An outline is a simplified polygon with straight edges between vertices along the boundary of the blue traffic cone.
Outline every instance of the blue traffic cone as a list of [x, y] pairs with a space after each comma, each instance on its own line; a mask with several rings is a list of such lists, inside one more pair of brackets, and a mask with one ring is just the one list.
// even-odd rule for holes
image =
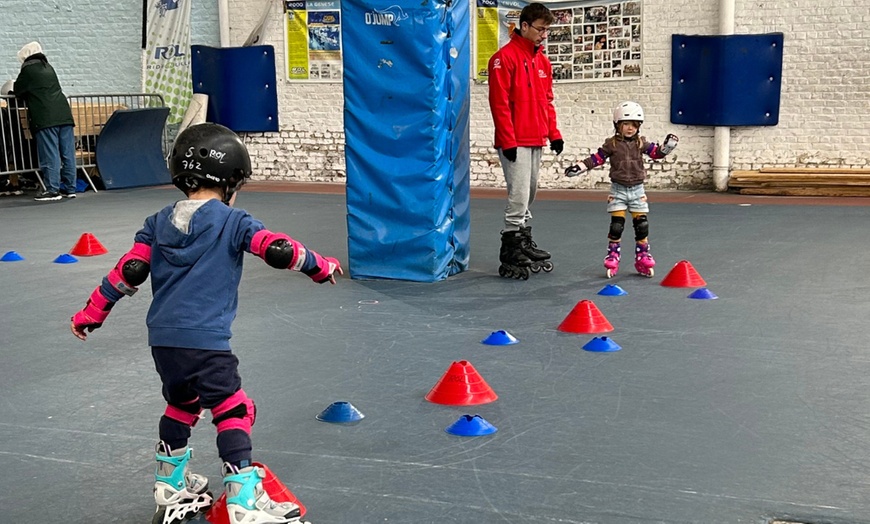
[[688, 298], [695, 299], [716, 299], [719, 297], [713, 293], [706, 288], [701, 288], [688, 295], [687, 299]]
[[70, 264], [78, 262], [78, 259], [71, 255], [67, 254], [60, 254], [54, 261], [54, 263], [63, 264]]
[[513, 335], [504, 330], [500, 330], [491, 333], [488, 337], [481, 341], [481, 343], [491, 345], [508, 345], [515, 344], [519, 342]]
[[345, 401], [338, 401], [333, 403], [316, 416], [317, 420], [333, 423], [343, 423], [356, 422], [364, 418], [363, 414], [349, 402]]
[[618, 351], [622, 348], [611, 339], [605, 336], [601, 337], [596, 337], [583, 346], [583, 349], [592, 352], [613, 352]]
[[609, 296], [623, 296], [629, 294], [619, 286], [615, 284], [608, 284], [597, 293], [598, 295]]
[[479, 415], [470, 415], [466, 414], [461, 416], [459, 419], [445, 429], [446, 433], [459, 436], [482, 436], [492, 434], [496, 432], [497, 428], [484, 419]]
[[9, 251], [3, 255], [0, 261], [4, 262], [8, 262], [21, 261], [25, 258], [15, 251]]

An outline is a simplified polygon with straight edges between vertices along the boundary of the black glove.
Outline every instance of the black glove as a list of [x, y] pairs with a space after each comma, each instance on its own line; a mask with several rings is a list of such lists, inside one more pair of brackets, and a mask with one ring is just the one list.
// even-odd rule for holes
[[503, 148], [502, 153], [505, 158], [511, 162], [516, 162], [517, 158], [517, 148], [516, 147], [512, 148]]
[[563, 150], [564, 146], [564, 142], [561, 138], [556, 140], [552, 140], [550, 143], [550, 149], [555, 152], [556, 155], [560, 155]]

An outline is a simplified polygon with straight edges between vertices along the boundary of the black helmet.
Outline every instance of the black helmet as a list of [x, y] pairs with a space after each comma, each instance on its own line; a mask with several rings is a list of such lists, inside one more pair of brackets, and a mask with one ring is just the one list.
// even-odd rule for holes
[[169, 169], [173, 183], [187, 195], [203, 186], [222, 188], [224, 195], [223, 202], [228, 204], [232, 196], [251, 175], [252, 169], [249, 155], [246, 147], [238, 135], [226, 127], [212, 123], [203, 123], [188, 127], [179, 134], [175, 141], [169, 159]]

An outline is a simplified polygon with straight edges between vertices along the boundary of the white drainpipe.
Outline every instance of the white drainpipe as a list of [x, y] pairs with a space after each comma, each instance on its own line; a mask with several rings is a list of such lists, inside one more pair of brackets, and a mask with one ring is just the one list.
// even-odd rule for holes
[[218, 7], [220, 31], [220, 43], [221, 47], [230, 47], [230, 36], [229, 13], [229, 0], [218, 0]]
[[[713, 175], [715, 191], [723, 192], [727, 190], [730, 167], [730, 127], [720, 127], [714, 129]], [[719, 35], [730, 35], [734, 33], [735, 19], [735, 8], [736, 0], [719, 0]]]

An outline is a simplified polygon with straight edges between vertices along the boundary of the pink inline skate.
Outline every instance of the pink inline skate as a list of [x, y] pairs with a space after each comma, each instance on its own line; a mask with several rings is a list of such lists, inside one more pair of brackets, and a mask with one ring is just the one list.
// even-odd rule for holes
[[604, 260], [604, 266], [606, 269], [607, 278], [611, 278], [617, 274], [621, 255], [620, 242], [610, 242], [608, 248], [608, 252]]
[[649, 251], [649, 243], [647, 242], [636, 244], [636, 252], [635, 267], [638, 273], [649, 278], [653, 277], [654, 273], [653, 267], [655, 266], [655, 261]]

